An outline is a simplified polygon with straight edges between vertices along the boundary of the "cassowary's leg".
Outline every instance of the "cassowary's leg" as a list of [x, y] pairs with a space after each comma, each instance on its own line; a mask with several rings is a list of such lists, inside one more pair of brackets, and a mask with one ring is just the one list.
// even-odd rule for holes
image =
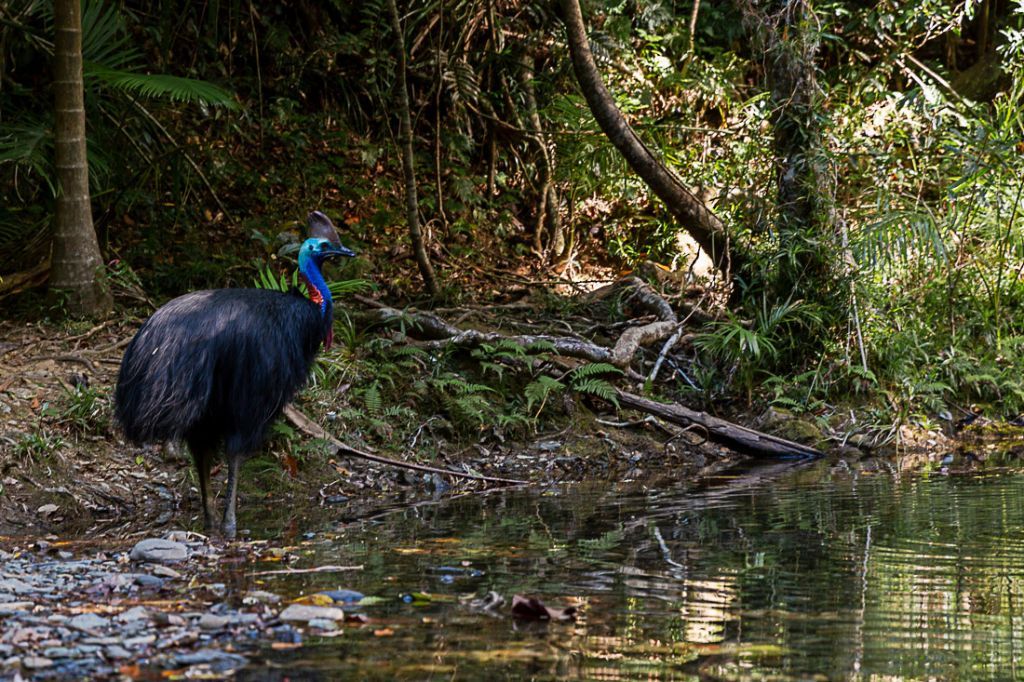
[[229, 454], [226, 456], [228, 464], [228, 477], [226, 498], [227, 498], [225, 511], [223, 519], [222, 530], [225, 537], [229, 539], [234, 539], [236, 535], [236, 501], [238, 476], [240, 467], [243, 457], [239, 454]]
[[209, 493], [210, 485], [210, 474], [212, 462], [212, 452], [208, 449], [190, 442], [189, 447], [192, 454], [198, 476], [201, 501], [203, 509], [204, 527], [208, 532], [214, 529], [214, 520], [216, 516], [214, 506], [214, 502]]

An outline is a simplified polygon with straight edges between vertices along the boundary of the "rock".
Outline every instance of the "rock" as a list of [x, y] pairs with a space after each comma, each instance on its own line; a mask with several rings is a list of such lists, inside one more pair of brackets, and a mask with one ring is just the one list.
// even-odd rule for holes
[[142, 635], [124, 640], [123, 644], [127, 647], [134, 648], [138, 648], [152, 644], [156, 641], [156, 635]]
[[84, 613], [73, 617], [66, 623], [67, 627], [84, 632], [90, 632], [106, 628], [110, 626], [110, 620], [92, 613]]
[[114, 644], [107, 647], [104, 652], [106, 657], [111, 660], [120, 660], [132, 658], [133, 654], [123, 647], [116, 644]]
[[43, 654], [46, 658], [55, 659], [70, 658], [76, 656], [77, 652], [75, 649], [66, 647], [55, 646], [53, 647], [49, 647], [43, 650]]
[[185, 625], [185, 620], [180, 615], [161, 611], [156, 611], [151, 614], [152, 619], [157, 625], [162, 627], [167, 626], [181, 626]]
[[31, 656], [26, 656], [21, 659], [21, 667], [31, 670], [35, 670], [47, 668], [53, 665], [53, 661], [51, 659], [41, 656], [29, 655]]
[[151, 538], [140, 541], [131, 549], [130, 560], [141, 562], [174, 563], [186, 560], [189, 553], [187, 546], [179, 542], [156, 538]]
[[282, 599], [280, 595], [265, 591], [256, 590], [247, 592], [243, 597], [243, 604], [249, 605], [257, 603], [275, 604], [280, 602]]
[[163, 585], [164, 581], [160, 578], [146, 574], [135, 574], [133, 577], [134, 583], [140, 587], [147, 589], [160, 589]]
[[169, 658], [170, 667], [183, 667], [197, 665], [209, 665], [214, 672], [223, 673], [229, 670], [244, 667], [249, 661], [242, 656], [213, 649], [202, 649], [198, 651], [178, 654]]
[[228, 625], [230, 618], [226, 616], [223, 616], [206, 613], [201, 616], [198, 623], [199, 627], [204, 630], [218, 630], [222, 629]]
[[14, 649], [13, 645], [5, 644], [0, 644], [0, 658], [4, 658], [8, 657], [13, 653]]
[[59, 509], [58, 505], [50, 503], [41, 506], [35, 511], [40, 515], [44, 516], [48, 516], [58, 511]]
[[156, 565], [151, 568], [151, 573], [156, 576], [164, 578], [173, 579], [181, 578], [181, 573], [169, 567], [161, 565]]
[[280, 620], [284, 621], [307, 622], [315, 619], [344, 620], [344, 613], [342, 609], [331, 607], [324, 607], [301, 604], [291, 604], [283, 611], [279, 615]]
[[345, 589], [340, 589], [336, 590], [330, 590], [320, 593], [329, 597], [332, 601], [341, 603], [352, 604], [359, 602], [366, 597], [364, 594], [353, 590]]
[[29, 584], [15, 578], [0, 580], [0, 592], [5, 592], [17, 595], [29, 594], [43, 591], [42, 589]]
[[119, 622], [124, 623], [150, 618], [149, 612], [145, 607], [137, 606], [120, 613], [114, 618]]
[[0, 615], [14, 613], [20, 611], [26, 611], [31, 610], [35, 606], [34, 602], [26, 601], [16, 601], [14, 602], [0, 603]]
[[327, 631], [332, 631], [337, 629], [338, 627], [335, 621], [327, 619], [315, 618], [308, 621], [308, 626], [315, 629]]

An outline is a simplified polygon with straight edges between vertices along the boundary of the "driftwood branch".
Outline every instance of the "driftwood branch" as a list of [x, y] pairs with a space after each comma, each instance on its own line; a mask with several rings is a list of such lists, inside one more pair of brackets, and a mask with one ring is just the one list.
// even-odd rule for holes
[[406, 462], [371, 454], [349, 446], [340, 441], [292, 405], [285, 405], [283, 412], [288, 420], [302, 432], [311, 437], [326, 440], [335, 448], [335, 452], [390, 466], [431, 473], [487, 482], [502, 485], [527, 485], [529, 481], [496, 477], [491, 477], [454, 471]]
[[677, 404], [664, 404], [630, 393], [617, 389], [616, 393], [620, 406], [636, 410], [659, 417], [668, 422], [682, 426], [699, 425], [706, 429], [709, 440], [728, 447], [738, 452], [755, 456], [816, 458], [824, 454], [820, 451], [811, 447], [735, 424], [702, 412], [696, 411]]

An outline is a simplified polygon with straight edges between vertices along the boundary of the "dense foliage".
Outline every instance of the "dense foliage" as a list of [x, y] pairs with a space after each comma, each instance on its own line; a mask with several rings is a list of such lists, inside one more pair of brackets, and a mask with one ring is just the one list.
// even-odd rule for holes
[[[787, 3], [746, 0], [733, 3], [587, 2], [583, 6], [592, 45], [616, 103], [648, 145], [721, 217], [748, 264], [732, 278], [732, 295], [710, 296], [719, 318], [703, 328], [677, 387], [710, 402], [729, 395], [758, 396], [810, 412], [855, 393], [878, 399], [879, 419], [952, 417], [975, 402], [1005, 416], [1024, 410], [1024, 243], [1021, 232], [1024, 120], [1024, 4], [999, 0], [830, 1]], [[155, 299], [204, 285], [250, 284], [255, 268], [281, 247], [277, 237], [314, 205], [349, 221], [346, 239], [369, 256], [363, 267], [379, 276], [386, 294], [405, 301], [419, 295], [403, 223], [393, 41], [385, 3], [121, 1], [85, 0], [83, 26], [90, 164], [94, 211], [116, 294]], [[548, 2], [416, 0], [402, 8], [422, 218], [445, 297], [458, 299], [482, 262], [585, 279], [595, 266], [632, 267], [648, 259], [685, 272], [690, 261], [682, 230], [599, 131], [574, 79], [556, 6]], [[46, 257], [54, 194], [49, 69], [53, 12], [44, 0], [12, 0], [0, 12], [0, 274], [29, 271]], [[468, 414], [487, 405], [478, 386], [453, 388], [439, 369], [422, 392], [459, 402]], [[778, 92], [787, 70], [804, 90], [798, 109]], [[812, 178], [794, 184], [781, 163], [785, 155]], [[807, 203], [803, 213], [789, 210], [785, 181]], [[538, 383], [526, 397], [532, 413], [547, 395]], [[360, 389], [377, 402], [381, 386], [374, 382]], [[794, 143], [780, 151], [784, 125]]]

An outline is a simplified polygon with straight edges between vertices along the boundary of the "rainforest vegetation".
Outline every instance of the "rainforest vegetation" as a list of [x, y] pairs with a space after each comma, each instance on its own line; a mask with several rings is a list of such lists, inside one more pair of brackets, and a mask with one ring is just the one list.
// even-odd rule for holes
[[[175, 2], [11, 0], [0, 6], [0, 299], [5, 335], [0, 360], [10, 372], [31, 358], [28, 333], [95, 342], [115, 328], [125, 337], [160, 304], [190, 290], [223, 286], [289, 288], [307, 212], [325, 211], [360, 258], [333, 269], [336, 347], [320, 358], [305, 408], [366, 446], [466, 442], [537, 434], [574, 412], [573, 401], [598, 414], [619, 406], [620, 388], [719, 415], [755, 415], [772, 406], [815, 420], [834, 443], [898, 444], [903, 425], [937, 430], [974, 414], [1011, 419], [1024, 410], [1024, 245], [1021, 214], [1024, 185], [1024, 4], [1007, 0], [896, 0], [564, 1]], [[32, 406], [33, 429], [8, 433], [0, 446], [32, 454], [82, 434], [114, 436], [108, 403], [120, 336], [106, 342], [108, 381], [68, 382], [49, 406]], [[84, 105], [84, 154], [77, 154], [62, 69], [75, 69], [59, 28], [80, 20]], [[296, 433], [282, 423], [278, 445], [295, 455]], [[88, 355], [67, 370], [96, 370]]]

